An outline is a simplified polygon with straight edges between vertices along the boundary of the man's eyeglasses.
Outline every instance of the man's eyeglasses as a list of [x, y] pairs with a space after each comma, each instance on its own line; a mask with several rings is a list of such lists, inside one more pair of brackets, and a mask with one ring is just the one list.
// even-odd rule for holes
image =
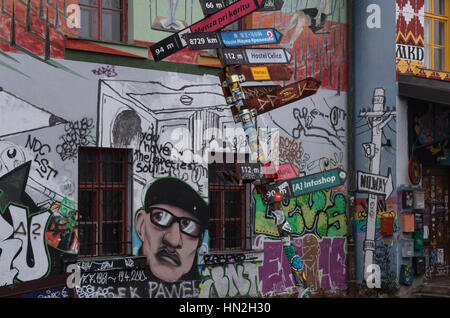
[[149, 209], [150, 217], [152, 223], [160, 227], [165, 228], [169, 228], [174, 222], [178, 222], [180, 231], [185, 234], [191, 237], [199, 238], [201, 233], [201, 225], [196, 221], [192, 219], [184, 217], [177, 217], [167, 210], [157, 207], [153, 207]]

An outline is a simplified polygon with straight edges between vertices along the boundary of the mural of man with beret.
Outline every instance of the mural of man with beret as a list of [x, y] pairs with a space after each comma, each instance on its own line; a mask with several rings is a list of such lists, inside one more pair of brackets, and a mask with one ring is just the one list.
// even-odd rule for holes
[[158, 179], [150, 185], [145, 195], [144, 205], [135, 215], [135, 226], [136, 232], [142, 244], [139, 254], [145, 255], [152, 276], [164, 282], [174, 282], [186, 280], [200, 280], [197, 262], [197, 250], [201, 246], [204, 232], [207, 228], [209, 215], [208, 206], [199, 194], [190, 186], [177, 178], [167, 177]]

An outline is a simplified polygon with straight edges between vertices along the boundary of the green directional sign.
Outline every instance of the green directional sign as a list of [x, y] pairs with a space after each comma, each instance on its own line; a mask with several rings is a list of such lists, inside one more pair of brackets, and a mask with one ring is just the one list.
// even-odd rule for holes
[[275, 202], [275, 194], [280, 193], [284, 199], [289, 199], [303, 195], [343, 185], [347, 177], [347, 173], [339, 168], [299, 178], [288, 179], [282, 180], [265, 185], [265, 189], [262, 193], [262, 196], [264, 204], [270, 204]]
[[291, 179], [290, 184], [291, 182], [292, 192], [294, 197], [330, 188], [335, 187], [342, 185], [345, 181], [346, 177], [346, 172], [339, 169], [335, 169], [315, 174], [296, 179]]

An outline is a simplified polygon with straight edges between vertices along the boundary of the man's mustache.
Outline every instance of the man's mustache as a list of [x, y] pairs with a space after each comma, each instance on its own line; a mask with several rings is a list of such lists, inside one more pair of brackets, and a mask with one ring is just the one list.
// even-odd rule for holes
[[161, 259], [166, 259], [168, 258], [173, 261], [173, 263], [177, 266], [181, 266], [181, 262], [179, 254], [175, 251], [165, 246], [164, 246], [160, 248], [156, 254], [157, 258]]

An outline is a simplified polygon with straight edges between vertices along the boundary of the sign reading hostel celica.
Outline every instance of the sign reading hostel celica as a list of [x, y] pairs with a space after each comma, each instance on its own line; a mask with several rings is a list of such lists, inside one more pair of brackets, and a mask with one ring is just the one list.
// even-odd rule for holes
[[290, 63], [292, 56], [287, 50], [279, 48], [273, 49], [265, 49], [261, 48], [251, 49], [238, 49], [226, 48], [220, 50], [222, 65], [249, 64], [286, 64]]
[[189, 27], [172, 35], [150, 47], [154, 60], [159, 61], [187, 47], [187, 43], [184, 37], [185, 34], [190, 33], [194, 33], [213, 32], [221, 29], [230, 24], [262, 7], [266, 0], [241, 0], [195, 23]]

